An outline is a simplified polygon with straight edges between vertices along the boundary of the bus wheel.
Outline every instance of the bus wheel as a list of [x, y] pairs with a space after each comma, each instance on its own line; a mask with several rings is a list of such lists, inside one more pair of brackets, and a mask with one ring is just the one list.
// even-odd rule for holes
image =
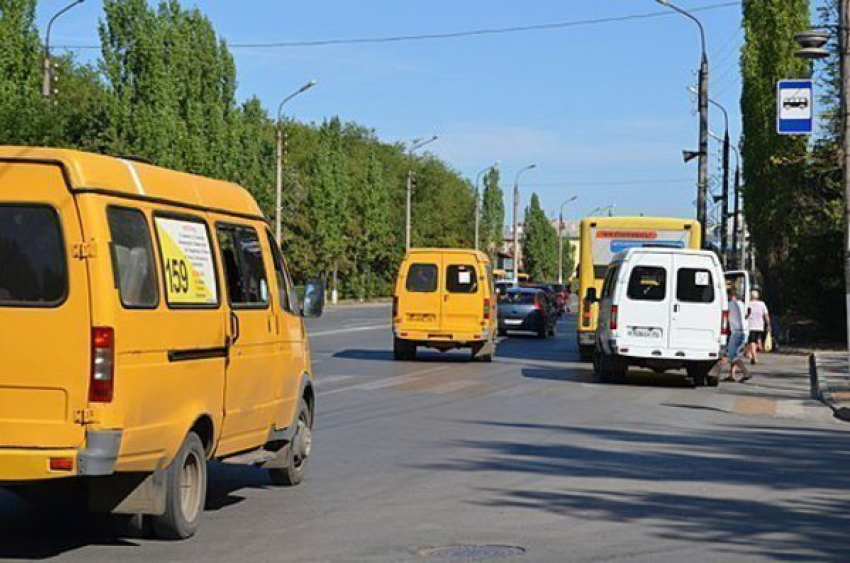
[[300, 484], [303, 480], [312, 450], [312, 432], [313, 418], [308, 403], [302, 398], [299, 403], [299, 408], [294, 435], [291, 441], [277, 455], [285, 456], [284, 465], [278, 468], [269, 469], [269, 477], [272, 484], [278, 486], [294, 486]]
[[165, 512], [161, 515], [153, 517], [153, 528], [156, 536], [161, 539], [179, 540], [192, 537], [197, 530], [206, 499], [207, 481], [206, 453], [201, 440], [195, 432], [189, 432], [177, 455], [165, 472], [166, 502]]

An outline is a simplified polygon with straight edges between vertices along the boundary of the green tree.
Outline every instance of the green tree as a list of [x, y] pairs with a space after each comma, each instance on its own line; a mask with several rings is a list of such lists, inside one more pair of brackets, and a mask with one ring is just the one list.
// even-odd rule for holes
[[500, 247], [504, 236], [504, 229], [505, 213], [503, 192], [500, 186], [500, 175], [498, 169], [494, 167], [484, 176], [484, 187], [482, 196], [481, 239], [481, 247], [493, 258]]
[[540, 204], [538, 195], [533, 192], [529, 205], [525, 210], [521, 250], [522, 254], [523, 269], [533, 281], [544, 281], [553, 279], [557, 276], [558, 258], [557, 232], [547, 217]]
[[0, 0], [0, 141], [6, 144], [34, 144], [44, 135], [44, 129], [48, 122], [45, 118], [45, 110], [47, 106], [41, 99], [41, 46], [35, 24], [36, 0]]

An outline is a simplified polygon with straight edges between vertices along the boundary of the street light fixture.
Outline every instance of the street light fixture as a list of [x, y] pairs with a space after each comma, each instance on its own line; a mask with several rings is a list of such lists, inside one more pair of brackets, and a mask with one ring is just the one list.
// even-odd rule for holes
[[314, 78], [299, 89], [282, 100], [278, 107], [277, 113], [276, 130], [276, 190], [275, 213], [275, 237], [279, 247], [282, 242], [282, 206], [283, 178], [284, 138], [282, 119], [282, 111], [285, 104], [293, 98], [308, 90], [318, 83]]
[[[707, 209], [706, 205], [708, 166], [707, 158], [708, 154], [708, 124], [709, 120], [708, 103], [708, 91], [709, 69], [705, 31], [701, 21], [689, 12], [671, 3], [667, 0], [655, 0], [660, 4], [671, 9], [693, 21], [699, 28], [701, 47], [701, 60], [699, 74], [699, 89], [698, 102], [700, 118], [699, 123], [699, 150], [697, 154], [698, 158], [697, 218], [701, 226], [701, 237], [704, 245], [706, 232], [705, 222], [707, 214]], [[690, 159], [686, 157], [686, 162]]]
[[514, 262], [513, 267], [513, 286], [516, 287], [519, 285], [519, 273], [520, 255], [518, 229], [518, 223], [519, 201], [520, 197], [519, 190], [519, 178], [526, 171], [537, 168], [537, 164], [531, 164], [518, 171], [515, 177], [513, 196], [513, 258]]
[[559, 223], [558, 227], [559, 243], [559, 272], [558, 283], [563, 285], [563, 231], [564, 223], [563, 210], [566, 205], [576, 200], [578, 196], [572, 196], [572, 197], [563, 202], [560, 206], [559, 213]]
[[415, 151], [439, 139], [439, 137], [435, 135], [430, 138], [425, 140], [415, 139], [411, 141], [408, 150], [408, 169], [406, 187], [406, 239], [405, 249], [409, 250], [411, 246], [411, 220], [412, 188], [413, 174], [412, 165], [412, 158]]
[[43, 72], [43, 85], [42, 94], [45, 99], [49, 99], [52, 94], [52, 85], [53, 79], [52, 66], [50, 54], [50, 37], [53, 24], [59, 17], [78, 5], [83, 3], [86, 0], [75, 0], [54, 14], [49, 21], [46, 32], [44, 49]]
[[479, 250], [481, 205], [481, 194], [479, 188], [481, 176], [498, 167], [499, 161], [496, 161], [491, 165], [478, 173], [476, 177], [475, 186], [475, 250]]

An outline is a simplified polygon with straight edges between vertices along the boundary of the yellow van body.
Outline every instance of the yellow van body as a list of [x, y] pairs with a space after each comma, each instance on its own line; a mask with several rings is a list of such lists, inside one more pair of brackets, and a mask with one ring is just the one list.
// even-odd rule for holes
[[[68, 150], [0, 146], [0, 466], [0, 485], [79, 476], [106, 476], [134, 472], [151, 473], [168, 468], [190, 431], [200, 436], [207, 459], [221, 458], [290, 440], [300, 403], [307, 402], [312, 413], [314, 400], [308, 342], [286, 267], [260, 210], [248, 191], [236, 185], [128, 160]], [[130, 512], [161, 512], [161, 507]]]
[[494, 351], [497, 325], [495, 293], [491, 263], [486, 254], [475, 250], [457, 249], [421, 248], [408, 251], [401, 265], [395, 290], [393, 311], [394, 357], [399, 360], [414, 359], [418, 345], [444, 351], [457, 348], [471, 348], [473, 358], [491, 362]]

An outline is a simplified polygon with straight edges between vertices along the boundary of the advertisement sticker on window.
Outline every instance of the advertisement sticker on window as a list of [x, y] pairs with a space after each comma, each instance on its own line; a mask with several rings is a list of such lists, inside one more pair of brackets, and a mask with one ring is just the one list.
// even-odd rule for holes
[[217, 287], [212, 253], [206, 227], [203, 223], [176, 219], [157, 217], [156, 221], [157, 233], [159, 238], [163, 263], [164, 279], [168, 302], [175, 305], [215, 305], [218, 301]]

